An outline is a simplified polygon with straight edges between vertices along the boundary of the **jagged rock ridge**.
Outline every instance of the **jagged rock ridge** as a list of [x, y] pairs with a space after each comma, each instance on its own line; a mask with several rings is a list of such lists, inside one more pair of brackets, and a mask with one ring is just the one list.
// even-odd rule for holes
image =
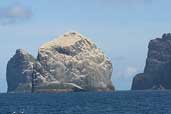
[[146, 65], [143, 73], [138, 74], [134, 77], [132, 85], [132, 90], [139, 90], [152, 89], [156, 90], [157, 89], [171, 89], [171, 33], [170, 33], [162, 35], [162, 38], [157, 38], [153, 40], [150, 41], [148, 48], [148, 55], [146, 61]]
[[[71, 33], [66, 33], [62, 36], [47, 43], [43, 45], [39, 48], [38, 55], [37, 59], [35, 59], [29, 54], [25, 51], [21, 50], [18, 50], [8, 63], [7, 68], [7, 74], [8, 92], [16, 91], [20, 91], [22, 92], [27, 90], [31, 91], [32, 86], [31, 84], [32, 82], [36, 83], [36, 91], [74, 91], [78, 90], [93, 91], [113, 91], [114, 89], [111, 81], [112, 71], [112, 63], [104, 54], [99, 48], [97, 48], [95, 44], [87, 38], [76, 32], [69, 32]], [[36, 79], [32, 80], [33, 71], [35, 71]]]

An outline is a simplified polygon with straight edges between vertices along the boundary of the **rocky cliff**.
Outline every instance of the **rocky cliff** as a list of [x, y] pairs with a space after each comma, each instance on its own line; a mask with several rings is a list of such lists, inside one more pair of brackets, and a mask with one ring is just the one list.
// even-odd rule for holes
[[150, 41], [148, 48], [148, 56], [147, 56], [145, 68], [143, 73], [138, 74], [134, 77], [132, 85], [132, 90], [139, 90], [152, 89], [156, 90], [157, 89], [171, 89], [171, 33], [170, 33], [162, 35], [162, 38], [157, 38], [153, 40]]
[[8, 63], [7, 68], [7, 74], [8, 92], [12, 92], [17, 91], [21, 92], [28, 91], [30, 92], [33, 88], [34, 84], [34, 91], [46, 91], [50, 92], [67, 91], [75, 91], [79, 90], [88, 91], [113, 91], [114, 87], [111, 82], [112, 70], [112, 63], [104, 54], [99, 48], [97, 48], [95, 44], [87, 38], [76, 32], [69, 32], [71, 33], [66, 33], [58, 38], [46, 43], [39, 48], [38, 55], [37, 59], [34, 59], [30, 54], [25, 51], [20, 49], [16, 51], [16, 54], [12, 57]]
[[32, 67], [35, 61], [34, 57], [27, 52], [26, 50], [18, 49], [16, 52], [16, 53], [9, 61], [7, 65], [7, 78], [6, 76], [8, 86], [8, 90], [9, 92], [12, 91], [22, 89], [25, 91], [31, 91], [31, 77], [30, 77], [32, 74], [33, 69]]

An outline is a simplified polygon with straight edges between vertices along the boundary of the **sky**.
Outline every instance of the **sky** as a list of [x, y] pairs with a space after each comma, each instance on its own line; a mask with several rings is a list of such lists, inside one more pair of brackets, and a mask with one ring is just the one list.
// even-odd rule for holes
[[6, 79], [6, 66], [8, 61], [14, 54], [16, 49], [21, 48], [26, 49], [32, 54], [36, 57], [38, 49], [42, 44], [59, 36], [66, 32], [72, 31], [76, 31], [82, 34], [95, 42], [99, 48], [101, 48], [105, 53], [111, 60], [113, 64], [113, 69], [112, 80], [114, 85], [117, 90], [129, 90], [131, 87], [132, 80], [135, 74], [143, 72], [145, 64], [148, 48], [148, 42], [152, 39], [157, 37], [161, 37], [163, 33], [168, 33], [171, 29], [171, 6], [170, 8], [171, 0], [0, 0], [0, 71], [0, 92], [5, 92], [7, 88]]

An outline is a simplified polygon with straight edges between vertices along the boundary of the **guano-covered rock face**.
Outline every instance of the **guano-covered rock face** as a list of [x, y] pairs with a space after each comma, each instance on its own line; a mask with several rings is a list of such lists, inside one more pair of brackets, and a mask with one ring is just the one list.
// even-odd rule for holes
[[162, 89], [171, 89], [171, 33], [170, 33], [162, 35], [162, 38], [157, 38], [153, 40], [150, 41], [148, 48], [149, 48], [148, 53], [148, 55], [146, 61], [146, 65], [143, 73], [138, 74], [134, 77], [132, 85], [132, 90], [140, 90], [151, 89], [155, 90]]
[[[43, 91], [47, 92], [80, 91], [113, 91], [114, 87], [111, 80], [112, 72], [112, 63], [104, 54], [99, 48], [97, 48], [95, 44], [87, 38], [76, 32], [69, 32], [58, 38], [46, 43], [40, 47], [38, 52], [38, 56], [36, 60], [29, 54], [25, 51], [17, 51], [15, 55], [11, 59], [8, 63], [7, 70], [7, 74], [8, 92], [12, 92], [17, 90], [21, 92], [28, 90], [26, 87], [30, 89], [31, 87], [33, 90], [33, 85], [35, 86], [34, 89], [39, 92], [43, 92]], [[35, 72], [35, 77], [33, 80], [33, 72]]]

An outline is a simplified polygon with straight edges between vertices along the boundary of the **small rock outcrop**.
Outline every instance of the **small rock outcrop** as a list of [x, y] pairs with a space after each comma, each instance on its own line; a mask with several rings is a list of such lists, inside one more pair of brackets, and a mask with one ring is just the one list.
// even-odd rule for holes
[[47, 43], [43, 45], [39, 48], [38, 55], [37, 59], [35, 59], [29, 54], [23, 50], [17, 50], [16, 54], [12, 57], [7, 66], [7, 74], [8, 92], [19, 91], [21, 92], [26, 91], [30, 91], [34, 88], [35, 91], [41, 92], [46, 91], [46, 92], [81, 91], [113, 91], [114, 87], [111, 80], [112, 72], [112, 63], [96, 45], [91, 41], [77, 32], [69, 32], [71, 33], [66, 33], [62, 36]]
[[162, 35], [162, 38], [157, 38], [153, 40], [150, 41], [148, 48], [148, 55], [146, 61], [146, 65], [143, 73], [138, 74], [134, 77], [132, 85], [132, 90], [143, 90], [147, 89], [158, 90], [171, 89], [171, 33], [170, 33]]

